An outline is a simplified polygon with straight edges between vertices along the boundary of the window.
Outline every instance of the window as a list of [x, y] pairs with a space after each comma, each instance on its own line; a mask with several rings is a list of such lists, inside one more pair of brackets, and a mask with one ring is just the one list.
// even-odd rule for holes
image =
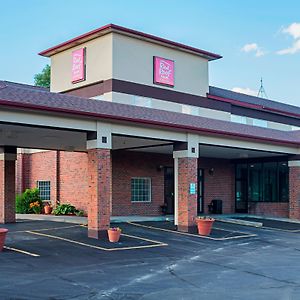
[[260, 163], [238, 164], [236, 166], [236, 204], [238, 209], [240, 205], [246, 205], [247, 201], [252, 202], [289, 202], [289, 174], [288, 163], [286, 162], [266, 162]]
[[149, 178], [136, 177], [131, 179], [131, 201], [134, 202], [150, 202], [151, 200], [151, 179]]
[[134, 96], [133, 99], [133, 104], [137, 106], [139, 106], [151, 108], [152, 106], [152, 99], [150, 98], [142, 97], [138, 96]]
[[253, 125], [256, 126], [263, 127], [267, 128], [268, 126], [268, 124], [266, 120], [257, 119], [253, 119]]
[[273, 202], [277, 201], [277, 163], [275, 162], [267, 162], [269, 163], [264, 163], [264, 167], [263, 174], [264, 178], [263, 179], [263, 189], [264, 201], [269, 202]]
[[51, 200], [50, 197], [50, 181], [37, 181], [37, 187], [39, 190], [40, 199], [43, 201], [46, 200], [48, 201]]
[[199, 115], [199, 108], [194, 106], [184, 105], [182, 105], [182, 113], [194, 115]]
[[247, 124], [247, 122], [246, 117], [242, 116], [235, 115], [231, 115], [231, 121], [237, 123], [243, 124]]

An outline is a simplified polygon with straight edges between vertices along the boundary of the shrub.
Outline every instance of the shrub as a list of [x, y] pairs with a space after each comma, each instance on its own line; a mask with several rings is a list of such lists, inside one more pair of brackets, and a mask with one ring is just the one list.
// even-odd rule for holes
[[72, 205], [68, 204], [62, 204], [58, 205], [53, 211], [53, 214], [58, 215], [62, 215], [75, 214], [79, 211]]
[[39, 206], [42, 207], [42, 202], [39, 196], [39, 190], [36, 188], [32, 188], [34, 189], [26, 189], [21, 195], [17, 195], [16, 198], [16, 212], [19, 213], [32, 213], [34, 212], [32, 206], [30, 206], [31, 203], [38, 202]]

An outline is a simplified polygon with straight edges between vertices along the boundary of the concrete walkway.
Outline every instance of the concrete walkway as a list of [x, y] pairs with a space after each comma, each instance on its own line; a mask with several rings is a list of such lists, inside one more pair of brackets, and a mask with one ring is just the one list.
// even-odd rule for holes
[[[78, 224], [82, 224], [86, 225], [87, 223], [87, 217], [67, 216], [57, 216], [53, 215], [37, 214], [16, 214], [17, 221], [18, 220], [22, 219], [33, 220], [52, 221], [57, 222], [64, 222]], [[168, 221], [173, 220], [173, 216], [115, 216], [111, 217], [111, 223], [131, 222], [135, 222], [156, 221]]]

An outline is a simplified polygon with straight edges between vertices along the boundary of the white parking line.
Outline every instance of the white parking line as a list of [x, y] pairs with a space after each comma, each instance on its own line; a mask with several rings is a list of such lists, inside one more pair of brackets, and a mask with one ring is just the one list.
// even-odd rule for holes
[[133, 246], [131, 247], [110, 248], [107, 248], [89, 244], [61, 237], [53, 235], [46, 234], [39, 232], [31, 231], [27, 231], [27, 233], [28, 233], [45, 237], [59, 240], [79, 245], [95, 249], [106, 251], [112, 251], [129, 250], [140, 249], [151, 248], [156, 247], [167, 246], [168, 244], [139, 237], [135, 236], [122, 234], [122, 235], [137, 239], [143, 240], [154, 243], [154, 245]]
[[40, 257], [40, 255], [38, 254], [33, 253], [23, 250], [11, 247], [5, 246], [4, 245], [4, 249], [5, 249], [16, 252], [31, 256], [36, 257]]

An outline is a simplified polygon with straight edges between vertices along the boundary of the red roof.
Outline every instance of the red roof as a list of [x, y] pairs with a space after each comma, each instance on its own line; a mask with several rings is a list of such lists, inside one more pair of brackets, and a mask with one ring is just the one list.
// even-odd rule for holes
[[86, 33], [69, 40], [60, 44], [45, 50], [39, 53], [39, 55], [49, 57], [55, 54], [90, 40], [111, 32], [118, 32], [127, 35], [135, 36], [136, 38], [140, 38], [149, 40], [169, 47], [176, 48], [197, 54], [210, 60], [214, 60], [222, 58], [222, 56], [217, 54], [212, 53], [201, 49], [196, 48], [183, 44], [172, 41], [152, 35], [131, 29], [120, 26], [113, 24], [109, 24], [99, 28]]

